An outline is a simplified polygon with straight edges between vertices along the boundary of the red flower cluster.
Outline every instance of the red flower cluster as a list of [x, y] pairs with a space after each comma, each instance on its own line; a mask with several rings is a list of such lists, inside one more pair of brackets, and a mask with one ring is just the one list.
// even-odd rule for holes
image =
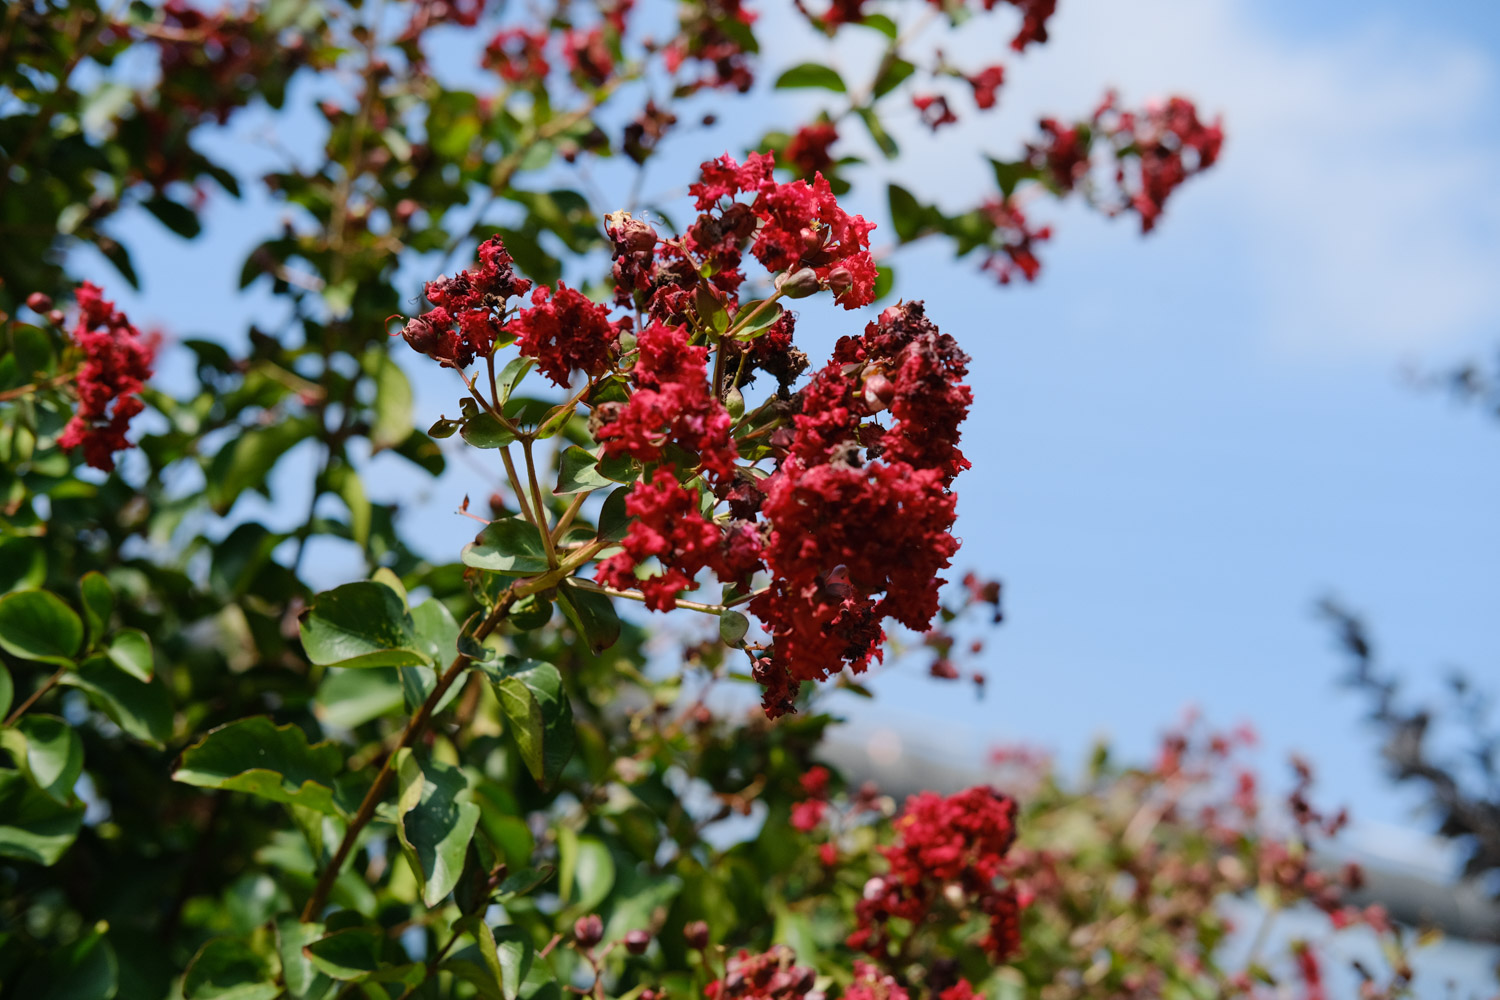
[[480, 267], [463, 271], [451, 278], [439, 278], [426, 284], [425, 295], [434, 308], [408, 322], [401, 334], [414, 349], [448, 366], [461, 369], [472, 363], [476, 356], [490, 356], [501, 332], [506, 299], [524, 294], [531, 289], [531, 281], [515, 274], [511, 257], [498, 237], [492, 237], [479, 246]]
[[1038, 124], [1045, 138], [1040, 143], [1028, 144], [1028, 160], [1058, 192], [1068, 193], [1088, 175], [1090, 156], [1090, 130], [1084, 126], [1065, 126], [1055, 118], [1044, 118]]
[[614, 69], [614, 59], [602, 29], [597, 26], [586, 31], [570, 29], [564, 33], [562, 41], [563, 55], [576, 82], [593, 87], [603, 86], [609, 79]]
[[[601, 582], [617, 588], [640, 587], [649, 608], [660, 611], [673, 610], [677, 596], [695, 586], [695, 577], [707, 567], [725, 581], [747, 580], [759, 565], [758, 540], [750, 537], [748, 551], [737, 544], [747, 539], [738, 531], [724, 532], [698, 510], [698, 494], [681, 486], [668, 468], [658, 468], [653, 477], [636, 485], [626, 497], [626, 511], [632, 522], [622, 545], [624, 551], [600, 563], [596, 576]], [[633, 569], [652, 556], [658, 560], [664, 572], [638, 581]]]
[[991, 109], [996, 105], [998, 92], [1004, 81], [1004, 65], [995, 64], [965, 78], [973, 88], [976, 106], [981, 109]]
[[112, 303], [102, 298], [102, 289], [85, 281], [76, 292], [79, 314], [72, 336], [73, 343], [86, 354], [75, 379], [79, 405], [57, 442], [64, 449], [83, 447], [86, 464], [106, 472], [114, 469], [113, 453], [132, 447], [125, 437], [130, 420], [145, 408], [139, 394], [150, 377], [157, 343], [143, 336]]
[[[772, 576], [771, 586], [750, 606], [774, 638], [775, 656], [757, 663], [758, 678], [766, 687], [765, 708], [772, 717], [790, 711], [799, 681], [823, 679], [847, 666], [859, 672], [880, 653], [881, 619], [890, 617], [913, 629], [924, 630], [938, 609], [939, 574], [959, 547], [952, 535], [956, 498], [946, 488], [967, 462], [957, 448], [958, 428], [973, 397], [961, 380], [967, 372], [967, 356], [926, 318], [920, 302], [890, 307], [858, 338], [841, 339], [832, 361], [804, 390], [786, 458], [766, 483], [762, 512], [771, 527], [764, 555]], [[890, 428], [861, 421], [888, 406], [895, 420]]]
[[669, 72], [675, 75], [689, 60], [703, 67], [704, 73], [694, 81], [678, 83], [677, 91], [685, 96], [701, 89], [733, 88], [741, 93], [748, 92], [754, 81], [749, 52], [745, 49], [742, 40], [747, 34], [742, 30], [755, 22], [756, 15], [743, 7], [742, 0], [693, 0], [680, 5], [679, 34], [664, 48], [664, 61]]
[[[1116, 151], [1117, 163], [1116, 178], [1127, 206], [1141, 216], [1143, 233], [1151, 231], [1164, 208], [1167, 198], [1182, 182], [1216, 163], [1224, 141], [1220, 120], [1207, 125], [1199, 119], [1195, 105], [1185, 98], [1173, 97], [1164, 102], [1151, 102], [1142, 112], [1120, 111], [1115, 93], [1109, 92], [1093, 116], [1093, 127], [1111, 141]], [[1137, 161], [1133, 177], [1127, 167], [1130, 159]]]
[[[810, 182], [799, 180], [780, 185], [773, 177], [774, 156], [751, 153], [742, 166], [727, 156], [703, 164], [701, 180], [688, 188], [700, 212], [708, 212], [707, 221], [719, 224], [704, 227], [700, 218], [699, 232], [720, 235], [732, 243], [736, 252], [745, 235], [754, 235], [750, 251], [770, 272], [810, 268], [824, 287], [834, 287], [836, 300], [847, 309], [859, 308], [872, 302], [876, 269], [869, 251], [869, 232], [876, 227], [860, 216], [851, 216], [839, 206], [826, 179], [820, 173]], [[748, 204], [728, 200], [742, 194], [754, 194], [754, 200]], [[760, 224], [746, 233], [744, 222]]]
[[[975, 910], [988, 916], [990, 927], [981, 944], [995, 962], [1001, 962], [1018, 950], [1020, 903], [1014, 886], [1000, 883], [1008, 870], [1006, 855], [1015, 841], [1015, 801], [981, 785], [945, 798], [929, 791], [911, 797], [895, 825], [899, 841], [883, 850], [891, 868], [887, 875], [871, 879], [856, 907], [857, 930], [848, 938], [848, 945], [878, 958], [888, 957], [891, 941], [888, 921], [897, 917], [915, 927], [933, 918], [944, 907]], [[955, 889], [961, 900], [952, 899]]]
[[795, 966], [795, 954], [786, 945], [776, 945], [764, 953], [755, 956], [743, 949], [727, 960], [725, 974], [722, 979], [714, 980], [704, 987], [704, 995], [710, 1000], [784, 1000], [791, 996], [803, 996], [810, 992], [818, 977], [812, 968]]
[[256, 78], [263, 76], [271, 63], [296, 65], [305, 59], [306, 49], [300, 37], [283, 44], [268, 36], [256, 13], [235, 14], [228, 5], [211, 13], [182, 0], [166, 0], [161, 9], [164, 32], [150, 36], [158, 48], [161, 77], [158, 85], [161, 106], [209, 116], [223, 124], [233, 110], [244, 105], [254, 96]]
[[629, 400], [622, 404], [606, 404], [599, 408], [597, 435], [609, 457], [629, 456], [648, 463], [664, 460], [664, 449], [673, 445], [696, 456], [700, 467], [721, 482], [733, 477], [737, 453], [729, 434], [733, 420], [708, 385], [707, 347], [690, 346], [686, 328], [653, 322], [638, 334], [638, 355], [631, 373], [634, 390]]
[[558, 386], [567, 386], [572, 371], [581, 370], [591, 376], [597, 376], [611, 368], [622, 323], [610, 321], [606, 308], [559, 281], [555, 294], [544, 285], [533, 292], [531, 309], [522, 309], [507, 325], [506, 330], [515, 335], [520, 354], [537, 359], [537, 368]]
[[942, 126], [955, 123], [959, 121], [943, 95], [917, 95], [913, 97], [913, 105], [920, 114], [923, 123], [935, 132]]
[[1033, 228], [1014, 196], [988, 200], [981, 208], [994, 226], [997, 246], [988, 255], [982, 268], [995, 275], [1001, 284], [1008, 284], [1017, 276], [1033, 282], [1040, 271], [1041, 263], [1035, 252], [1035, 245], [1051, 238], [1051, 229], [1047, 226]]
[[857, 960], [853, 964], [854, 979], [844, 994], [844, 1000], [909, 1000], [909, 993], [894, 977], [884, 973], [871, 964]]
[[830, 774], [826, 768], [816, 764], [801, 776], [802, 790], [807, 797], [793, 806], [790, 821], [794, 829], [804, 833], [812, 831], [823, 822], [828, 810], [828, 789]]
[[801, 127], [788, 144], [786, 151], [787, 158], [800, 176], [808, 178], [826, 172], [832, 167], [834, 161], [828, 150], [839, 137], [836, 127], [830, 122], [821, 121]]
[[497, 72], [506, 82], [542, 85], [551, 69], [544, 51], [549, 37], [544, 31], [516, 27], [500, 31], [486, 46], [482, 63], [485, 68]]

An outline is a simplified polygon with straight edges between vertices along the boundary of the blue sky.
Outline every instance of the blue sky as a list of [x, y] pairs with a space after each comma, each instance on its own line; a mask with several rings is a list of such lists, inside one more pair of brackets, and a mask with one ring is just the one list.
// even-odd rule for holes
[[[1132, 102], [1179, 91], [1224, 116], [1228, 139], [1222, 165], [1178, 194], [1152, 236], [1073, 207], [1037, 208], [1057, 229], [1037, 285], [1001, 289], [932, 245], [897, 257], [898, 293], [927, 300], [930, 315], [973, 354], [976, 403], [965, 440], [974, 468], [960, 479], [960, 569], [974, 566], [1006, 580], [1008, 620], [985, 651], [988, 697], [896, 672], [877, 679], [878, 701], [857, 706], [861, 734], [890, 730], [908, 742], [976, 758], [996, 740], [1042, 743], [1073, 759], [1098, 735], [1137, 755], [1190, 703], [1225, 725], [1248, 719], [1263, 733], [1267, 768], [1298, 748], [1321, 766], [1326, 793], [1375, 823], [1413, 825], [1410, 796], [1394, 794], [1381, 777], [1358, 704], [1334, 686], [1341, 661], [1312, 604], [1330, 592], [1370, 615], [1385, 653], [1421, 692], [1437, 691], [1441, 668], [1459, 664], [1500, 690], [1495, 612], [1500, 425], [1404, 381], [1403, 365], [1431, 368], [1491, 352], [1500, 342], [1500, 120], [1500, 14], [1484, 3], [1302, 3], [1280, 0], [1062, 0], [1049, 45], [1012, 60], [1003, 21], [944, 43], [957, 62], [1004, 56], [1011, 64], [1000, 110], [930, 139], [899, 122], [907, 152], [898, 172], [914, 190], [952, 194], [954, 208], [986, 189], [982, 152], [1013, 154], [1040, 113], [1086, 112], [1108, 83]], [[196, 245], [131, 222], [144, 293], [119, 296], [135, 318], [189, 336], [242, 337], [248, 308], [232, 297], [243, 249], [279, 226], [279, 209], [256, 200], [219, 204]], [[433, 554], [456, 553], [474, 525], [450, 514], [464, 493], [487, 494], [486, 477], [462, 461], [449, 478], [424, 490], [412, 521]], [[787, 116], [768, 102], [725, 129], [683, 135], [651, 178], [675, 185], [697, 161], [752, 141], [763, 121]], [[253, 112], [213, 143], [249, 174], [277, 163], [264, 138], [270, 118]], [[798, 333], [815, 359], [863, 319], [810, 310]], [[423, 421], [453, 407], [454, 385], [413, 364]], [[291, 475], [274, 502], [237, 511], [283, 524], [299, 519], [306, 499]], [[397, 459], [376, 462], [375, 498], [413, 500]], [[817, 37], [787, 28], [773, 66], [818, 53]], [[312, 564], [333, 581], [356, 568], [331, 549]], [[84, 253], [79, 266], [118, 289], [114, 275]], [[293, 148], [308, 135], [295, 119], [278, 137]], [[862, 206], [882, 216], [880, 196]]]

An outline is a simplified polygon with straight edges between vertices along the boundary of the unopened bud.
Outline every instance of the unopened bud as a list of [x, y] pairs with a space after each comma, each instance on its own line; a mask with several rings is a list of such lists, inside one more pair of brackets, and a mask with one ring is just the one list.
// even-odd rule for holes
[[852, 287], [854, 279], [852, 273], [846, 268], [841, 266], [830, 270], [828, 277], [828, 288], [837, 295], [841, 295], [846, 292]]
[[52, 301], [50, 297], [43, 293], [39, 292], [33, 292], [26, 298], [26, 305], [33, 311], [39, 314], [47, 312], [52, 308]]
[[710, 931], [706, 922], [700, 920], [688, 923], [683, 930], [683, 934], [685, 942], [689, 948], [701, 951], [707, 948], [710, 937]]
[[47, 318], [50, 323], [56, 326], [61, 326], [65, 319], [65, 315], [61, 309], [52, 309], [47, 313]]
[[653, 227], [623, 211], [616, 211], [606, 216], [606, 232], [615, 245], [617, 255], [621, 253], [651, 251], [658, 241], [658, 235]]
[[624, 938], [624, 944], [628, 952], [633, 955], [643, 955], [651, 943], [651, 934], [644, 930], [634, 930], [627, 933]]
[[577, 944], [585, 948], [592, 948], [602, 940], [603, 932], [602, 919], [597, 915], [592, 914], [579, 918], [574, 925], [574, 934]]
[[778, 288], [785, 297], [795, 299], [806, 297], [819, 291], [821, 287], [821, 282], [816, 273], [810, 268], [804, 268], [797, 271], [783, 275], [780, 279]]

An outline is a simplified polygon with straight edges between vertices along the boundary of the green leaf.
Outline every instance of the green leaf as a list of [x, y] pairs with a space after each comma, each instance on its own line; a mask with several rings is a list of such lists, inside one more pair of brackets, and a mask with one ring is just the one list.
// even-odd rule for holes
[[579, 493], [615, 485], [599, 471], [597, 459], [589, 450], [573, 445], [564, 450], [559, 461], [559, 475], [554, 494], [559, 496]]
[[516, 440], [515, 435], [494, 416], [487, 412], [481, 412], [465, 420], [461, 429], [461, 435], [464, 441], [474, 447], [483, 449], [503, 447]]
[[896, 184], [890, 184], [888, 190], [888, 196], [893, 225], [899, 241], [906, 242], [916, 239], [923, 233], [926, 226], [927, 212], [908, 190]]
[[496, 388], [500, 395], [499, 399], [501, 408], [508, 402], [515, 388], [535, 363], [533, 359], [524, 357], [517, 357], [508, 363], [497, 376]]
[[499, 978], [502, 994], [506, 1000], [515, 1000], [519, 996], [521, 985], [532, 965], [534, 954], [534, 945], [523, 929], [513, 924], [493, 928], [490, 946], [497, 955], [500, 974]]
[[630, 931], [656, 923], [657, 911], [668, 907], [682, 889], [682, 880], [672, 875], [648, 877], [634, 875], [631, 880], [617, 889], [611, 913], [605, 929], [605, 941], [618, 940]]
[[803, 63], [792, 67], [781, 74], [774, 85], [776, 89], [807, 88], [820, 88], [839, 93], [845, 93], [847, 89], [845, 83], [836, 71], [828, 67], [815, 63]]
[[618, 541], [624, 538], [629, 528], [630, 520], [626, 511], [626, 500], [631, 488], [623, 485], [609, 494], [602, 505], [599, 517], [598, 538], [610, 541]]
[[908, 61], [900, 58], [894, 58], [884, 64], [873, 88], [873, 96], [877, 99], [882, 98], [897, 87], [915, 72], [916, 67]]
[[197, 216], [191, 209], [162, 195], [156, 195], [143, 202], [143, 206], [171, 231], [186, 239], [192, 239], [201, 232], [201, 225]]
[[38, 787], [59, 802], [70, 803], [74, 800], [73, 789], [82, 771], [84, 756], [82, 742], [72, 728], [63, 720], [54, 716], [29, 714], [18, 720], [13, 727], [0, 732], [0, 745], [9, 751]]
[[548, 410], [538, 425], [534, 433], [535, 440], [545, 440], [555, 436], [563, 430], [576, 411], [576, 403], [566, 402]]
[[744, 317], [754, 317], [743, 327], [736, 326], [735, 338], [742, 340], [749, 340], [758, 337], [771, 327], [783, 315], [784, 309], [780, 302], [772, 303], [770, 307], [762, 308], [763, 300], [747, 300], [740, 305], [736, 313], [736, 323], [741, 322]]
[[727, 645], [737, 647], [741, 645], [749, 629], [749, 620], [744, 614], [730, 609], [725, 609], [720, 614], [719, 627], [721, 638]]
[[309, 745], [305, 733], [293, 723], [278, 727], [268, 717], [258, 716], [232, 722], [211, 731], [181, 754], [172, 776], [174, 780], [194, 786], [240, 791], [275, 801], [298, 805], [329, 815], [342, 815], [333, 798], [335, 777], [342, 766], [343, 754], [331, 741]]
[[210, 462], [207, 474], [206, 494], [214, 511], [221, 515], [228, 513], [242, 493], [248, 490], [265, 491], [267, 478], [276, 464], [286, 452], [309, 436], [314, 427], [308, 419], [283, 420], [266, 426], [243, 431], [221, 449]]
[[67, 666], [71, 665], [84, 640], [84, 626], [78, 615], [60, 598], [46, 590], [22, 590], [0, 597], [0, 648], [21, 659]]
[[591, 912], [607, 899], [614, 887], [616, 878], [616, 867], [612, 853], [603, 841], [592, 837], [578, 838], [574, 877], [578, 895], [575, 907], [584, 912]]
[[346, 465], [339, 465], [328, 470], [329, 485], [345, 504], [349, 512], [349, 526], [352, 539], [362, 550], [368, 545], [372, 519], [372, 506], [364, 489], [361, 478], [355, 470]]
[[558, 590], [558, 598], [563, 611], [580, 635], [584, 637], [591, 651], [596, 655], [613, 646], [619, 639], [623, 627], [609, 595], [571, 585], [567, 580]]
[[403, 687], [397, 668], [378, 668], [356, 669], [330, 668], [319, 685], [314, 700], [314, 713], [322, 724], [339, 729], [352, 729], [404, 706]]
[[119, 991], [119, 965], [114, 950], [102, 933], [96, 931], [66, 947], [55, 949], [40, 962], [30, 967], [18, 982], [6, 984], [15, 987], [8, 995], [29, 1000], [113, 1000]]
[[276, 971], [265, 957], [243, 941], [222, 936], [208, 941], [193, 958], [184, 976], [182, 993], [184, 1000], [273, 1000], [282, 991], [275, 981]]
[[144, 683], [126, 674], [102, 656], [92, 656], [81, 662], [74, 671], [63, 676], [61, 683], [79, 688], [89, 693], [96, 705], [127, 733], [140, 741], [159, 746], [171, 738], [173, 727], [171, 706], [167, 690], [159, 677]]
[[1008, 197], [1013, 194], [1017, 186], [1022, 180], [1031, 179], [1037, 177], [1037, 171], [1027, 161], [1005, 162], [991, 158], [990, 162], [998, 186], [1004, 196]]
[[888, 15], [873, 13], [865, 15], [858, 23], [862, 26], [872, 28], [893, 41], [898, 38], [898, 29], [896, 23]]
[[119, 668], [144, 683], [149, 683], [154, 675], [154, 667], [151, 643], [145, 633], [136, 629], [122, 629], [110, 639], [106, 652], [107, 658]]
[[480, 809], [473, 801], [467, 780], [460, 769], [433, 759], [421, 760], [408, 748], [402, 748], [397, 754], [399, 838], [422, 882], [424, 903], [435, 908], [453, 889], [462, 873], [465, 855], [479, 818]]
[[0, 770], [0, 856], [38, 863], [47, 866], [55, 864], [72, 843], [81, 827], [85, 809], [82, 803], [66, 805], [49, 796], [18, 770]]
[[375, 394], [373, 404], [375, 418], [369, 435], [373, 452], [399, 446], [413, 431], [413, 391], [407, 376], [396, 361], [378, 347], [370, 365], [375, 383]]
[[533, 575], [546, 572], [548, 568], [543, 542], [539, 532], [533, 525], [521, 518], [509, 517], [493, 521], [484, 528], [474, 542], [464, 547], [461, 554], [462, 562], [467, 566], [513, 575]]
[[513, 738], [527, 767], [537, 782], [545, 788], [552, 788], [573, 753], [575, 738], [571, 706], [558, 671], [552, 664], [507, 656], [499, 667], [480, 665], [494, 683]]
[[399, 596], [387, 586], [373, 581], [357, 581], [317, 594], [311, 606], [300, 615], [302, 643], [309, 659], [313, 664], [361, 667], [424, 665], [428, 662], [417, 635], [412, 617]]
[[878, 267], [873, 293], [874, 301], [878, 302], [890, 295], [894, 287], [895, 276], [893, 267], [887, 264], [883, 264]]
[[276, 923], [279, 956], [282, 966], [282, 975], [287, 991], [298, 1000], [320, 1000], [327, 993], [333, 981], [317, 969], [304, 951], [305, 947], [325, 935], [324, 925], [317, 923], [303, 923], [295, 915], [287, 914], [277, 918]]
[[346, 928], [304, 946], [304, 951], [318, 970], [336, 980], [345, 981], [359, 979], [377, 971], [380, 967], [381, 938], [373, 932], [362, 928]]
[[93, 642], [100, 642], [107, 631], [112, 618], [114, 607], [114, 597], [112, 588], [107, 579], [100, 573], [92, 571], [83, 576], [80, 581], [80, 590], [85, 619], [88, 627], [88, 634]]
[[435, 598], [431, 598], [412, 610], [411, 615], [419, 646], [436, 666], [442, 667], [452, 661], [458, 652], [457, 646], [461, 630], [459, 625], [443, 602]]
[[862, 107], [857, 109], [857, 113], [866, 126], [873, 140], [884, 155], [889, 159], [895, 158], [899, 153], [899, 148], [882, 124], [871, 107]]
[[45, 581], [46, 569], [46, 560], [42, 545], [37, 539], [18, 536], [0, 536], [0, 595], [12, 591], [39, 587]]
[[13, 700], [14, 692], [13, 682], [8, 670], [0, 663], [0, 720], [8, 717]]

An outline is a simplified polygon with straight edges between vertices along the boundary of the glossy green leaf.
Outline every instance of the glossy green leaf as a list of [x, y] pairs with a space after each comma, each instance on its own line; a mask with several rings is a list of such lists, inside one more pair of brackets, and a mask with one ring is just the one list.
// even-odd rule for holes
[[610, 541], [618, 541], [624, 538], [628, 530], [630, 521], [626, 509], [626, 500], [631, 487], [623, 486], [608, 494], [600, 510], [598, 529], [598, 537]]
[[81, 618], [60, 598], [46, 590], [21, 590], [0, 597], [0, 648], [21, 659], [70, 666], [84, 641], [84, 629]]
[[222, 936], [208, 941], [193, 958], [184, 976], [182, 993], [184, 1000], [272, 1000], [282, 992], [275, 980], [277, 971], [270, 960], [242, 941]]
[[282, 979], [289, 994], [296, 1000], [320, 1000], [328, 994], [334, 981], [316, 968], [303, 948], [326, 935], [324, 925], [317, 923], [303, 923], [296, 915], [286, 914], [276, 918], [277, 950], [282, 969]]
[[559, 604], [568, 618], [580, 635], [584, 637], [591, 651], [596, 655], [613, 646], [621, 636], [622, 624], [611, 599], [608, 595], [572, 585], [567, 581], [557, 591]]
[[425, 664], [428, 659], [421, 648], [412, 618], [399, 596], [387, 586], [371, 581], [357, 581], [320, 593], [300, 617], [303, 647], [310, 661], [316, 664], [350, 667], [399, 666]]
[[103, 656], [91, 656], [80, 663], [75, 670], [63, 675], [61, 683], [79, 688], [89, 693], [92, 702], [127, 733], [140, 741], [160, 746], [171, 738], [173, 727], [171, 705], [166, 687], [158, 677], [146, 684], [126, 674]]
[[342, 754], [336, 745], [326, 742], [310, 745], [304, 732], [295, 725], [276, 726], [269, 718], [259, 716], [232, 722], [211, 731], [181, 754], [173, 773], [174, 780], [195, 786], [239, 791], [280, 802], [302, 806], [329, 815], [341, 815], [333, 797], [335, 777], [342, 767]]
[[540, 661], [506, 657], [499, 666], [480, 665], [494, 683], [511, 732], [524, 762], [534, 778], [546, 789], [553, 786], [573, 752], [575, 740], [571, 705], [556, 667]]
[[55, 863], [71, 845], [81, 827], [85, 809], [81, 803], [68, 805], [58, 801], [40, 789], [24, 774], [18, 771], [0, 769], [0, 856], [49, 866]]
[[785, 70], [775, 82], [775, 89], [808, 88], [820, 88], [839, 93], [845, 93], [847, 88], [840, 75], [832, 68], [814, 63], [803, 63]]
[[533, 575], [545, 572], [548, 568], [543, 541], [537, 529], [524, 519], [512, 517], [495, 520], [484, 528], [474, 542], [464, 547], [461, 554], [462, 562], [467, 566], [513, 575]]
[[756, 338], [764, 333], [782, 316], [784, 309], [780, 302], [776, 302], [762, 308], [764, 300], [748, 300], [740, 306], [736, 316], [735, 335], [737, 339], [748, 340]]
[[524, 357], [518, 357], [510, 360], [497, 376], [496, 387], [502, 407], [508, 402], [515, 388], [535, 363], [533, 359]]
[[8, 717], [14, 696], [14, 688], [12, 679], [8, 670], [4, 665], [0, 663], [0, 721]]
[[398, 670], [404, 668], [378, 668], [356, 669], [330, 668], [319, 685], [314, 700], [314, 713], [323, 725], [341, 729], [352, 729], [371, 720], [404, 707], [403, 687]]
[[457, 645], [461, 628], [443, 602], [433, 598], [422, 603], [412, 610], [411, 615], [419, 646], [437, 667], [445, 667], [457, 656]]
[[8, 750], [37, 786], [59, 802], [68, 803], [73, 800], [73, 789], [81, 773], [84, 762], [83, 745], [76, 732], [63, 719], [48, 715], [29, 714], [17, 720], [13, 727], [0, 732], [0, 745]]
[[119, 962], [114, 950], [103, 933], [95, 931], [65, 947], [59, 948], [46, 955], [43, 961], [31, 966], [18, 981], [6, 985], [13, 987], [6, 995], [29, 1000], [113, 1000], [119, 995], [120, 983]]
[[465, 442], [474, 447], [484, 449], [504, 447], [516, 440], [515, 435], [494, 416], [487, 412], [481, 412], [464, 421], [461, 428], [461, 436]]
[[2, 536], [0, 540], [0, 594], [39, 587], [45, 582], [46, 570], [46, 559], [42, 544], [38, 539], [18, 536]]
[[882, 124], [872, 108], [863, 107], [856, 110], [876, 145], [888, 159], [895, 158], [899, 153], [899, 148]]
[[555, 495], [569, 495], [601, 488], [611, 487], [615, 484], [600, 472], [597, 458], [587, 449], [574, 445], [565, 449], [559, 459], [559, 472], [557, 485], [554, 491]]
[[352, 540], [362, 548], [368, 546], [373, 512], [372, 505], [365, 491], [362, 480], [356, 471], [346, 465], [341, 465], [329, 470], [328, 477], [330, 486], [344, 503], [349, 513], [349, 527]]
[[881, 70], [873, 88], [873, 95], [877, 100], [887, 95], [912, 75], [916, 68], [911, 62], [900, 58], [894, 58], [882, 64]]
[[108, 630], [114, 610], [114, 599], [113, 590], [107, 579], [100, 573], [92, 571], [83, 576], [80, 581], [80, 594], [89, 636], [93, 642], [100, 642]]
[[150, 640], [143, 631], [135, 629], [123, 629], [110, 638], [106, 650], [107, 658], [119, 668], [144, 683], [150, 682], [154, 674], [154, 665]]
[[506, 1000], [515, 1000], [519, 996], [522, 984], [531, 968], [534, 956], [534, 945], [523, 929], [513, 924], [491, 928], [492, 946], [497, 957], [500, 974], [499, 978], [502, 994]]
[[603, 841], [593, 837], [578, 838], [576, 859], [574, 863], [574, 879], [577, 891], [576, 907], [583, 912], [591, 912], [606, 900], [616, 884], [616, 867], [612, 853]]
[[467, 780], [460, 769], [433, 759], [422, 760], [407, 747], [397, 754], [399, 837], [422, 883], [423, 899], [427, 907], [436, 907], [451, 892], [462, 874], [465, 856], [479, 818], [480, 809], [473, 801]]
[[874, 29], [892, 41], [896, 40], [898, 36], [898, 28], [895, 22], [888, 15], [874, 13], [864, 15], [860, 21], [856, 22], [862, 26]]
[[380, 969], [381, 939], [375, 932], [362, 928], [346, 928], [304, 946], [304, 951], [318, 971], [336, 980], [345, 981], [360, 979]]

